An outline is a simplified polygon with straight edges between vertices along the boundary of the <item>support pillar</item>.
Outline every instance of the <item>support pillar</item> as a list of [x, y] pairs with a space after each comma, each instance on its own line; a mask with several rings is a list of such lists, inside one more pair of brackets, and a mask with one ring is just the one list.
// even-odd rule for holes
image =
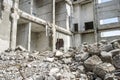
[[29, 24], [28, 22], [27, 31], [27, 47], [28, 51], [30, 51], [31, 41], [31, 25], [32, 27], [31, 21]]
[[11, 10], [11, 16], [10, 14], [11, 20], [11, 25], [10, 38], [10, 48], [13, 49], [16, 47], [16, 42], [17, 28], [17, 22], [19, 18], [19, 16], [17, 12], [19, 1], [20, 0], [13, 0], [13, 6]]
[[52, 40], [53, 46], [52, 47], [54, 52], [56, 49], [56, 45], [55, 47], [56, 41], [56, 33], [55, 20], [55, 0], [53, 0], [53, 28], [52, 26], [53, 33], [52, 37], [53, 39]]

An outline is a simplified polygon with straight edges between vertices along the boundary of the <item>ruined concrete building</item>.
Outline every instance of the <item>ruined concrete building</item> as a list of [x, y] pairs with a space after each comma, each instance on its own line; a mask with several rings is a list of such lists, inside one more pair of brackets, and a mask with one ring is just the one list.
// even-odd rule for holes
[[2, 51], [8, 48], [13, 48], [13, 50], [16, 46], [20, 45], [24, 47], [30, 51], [35, 50], [40, 50], [38, 51], [47, 50], [53, 50], [53, 52], [56, 48], [59, 49], [63, 47], [65, 51], [69, 49], [69, 47], [80, 47], [83, 42], [86, 42], [91, 43], [100, 41], [102, 39], [112, 40], [120, 37], [120, 0], [0, 0], [0, 51]]

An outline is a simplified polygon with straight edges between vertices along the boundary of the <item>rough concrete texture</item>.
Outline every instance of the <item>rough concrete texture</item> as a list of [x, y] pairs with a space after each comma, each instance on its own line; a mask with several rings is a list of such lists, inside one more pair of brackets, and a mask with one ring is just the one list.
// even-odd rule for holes
[[[0, 2], [0, 51], [2, 51], [8, 48], [9, 48], [10, 38], [10, 31], [11, 27], [10, 16], [10, 12], [11, 14], [10, 10], [12, 6], [12, 1], [10, 0], [7, 1], [3, 1], [3, 4], [1, 0]], [[2, 7], [3, 6], [5, 7]]]
[[[100, 55], [98, 57], [97, 54], [91, 55], [90, 54], [92, 53], [89, 53], [89, 50], [87, 51], [83, 48], [80, 49], [70, 48], [68, 52], [65, 53], [61, 51], [52, 52], [50, 51], [40, 52], [36, 51], [30, 52], [21, 46], [17, 46], [15, 50], [8, 49], [1, 53], [0, 54], [0, 71], [1, 71], [0, 75], [1, 75], [0, 79], [5, 80], [119, 80], [120, 78], [120, 68], [116, 66], [119, 66], [119, 62], [116, 60], [120, 60], [118, 58], [119, 55], [117, 54], [112, 57], [113, 59], [111, 60], [115, 63], [105, 62]], [[83, 55], [86, 51], [89, 55], [85, 55], [87, 58], [83, 60], [81, 59], [82, 57], [76, 56], [79, 55], [83, 56]], [[105, 44], [108, 45], [110, 44]], [[80, 53], [82, 52], [83, 54]], [[84, 45], [86, 44], [82, 44]], [[84, 47], [86, 46], [82, 46]]]

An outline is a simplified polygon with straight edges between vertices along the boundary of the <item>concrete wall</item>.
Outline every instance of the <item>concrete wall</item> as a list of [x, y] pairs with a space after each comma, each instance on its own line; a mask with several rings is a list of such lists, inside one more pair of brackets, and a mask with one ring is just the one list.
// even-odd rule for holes
[[0, 51], [2, 51], [8, 48], [9, 48], [10, 38], [10, 31], [11, 27], [10, 16], [10, 9], [12, 6], [12, 0], [4, 0], [4, 6], [5, 6], [3, 11], [1, 8], [0, 13], [1, 13], [0, 20]]
[[30, 40], [29, 37], [30, 33], [29, 32], [31, 25], [31, 23], [26, 23], [24, 24], [19, 24], [17, 28], [17, 45], [20, 45], [27, 49], [29, 49], [30, 46], [28, 45], [30, 44], [29, 41]]
[[48, 1], [44, 0], [34, 0], [33, 3], [33, 7], [32, 14], [39, 17], [40, 18], [50, 22], [52, 22], [52, 0], [46, 0]]
[[68, 30], [70, 29], [70, 24], [69, 20], [70, 22], [71, 10], [71, 6], [63, 0], [63, 1], [58, 2], [57, 1], [55, 10], [56, 16], [56, 25], [57, 25], [64, 28]]
[[66, 28], [66, 14], [67, 16], [66, 10], [66, 6], [64, 1], [59, 1], [61, 2], [56, 3], [56, 10], [55, 8], [56, 14], [56, 23], [57, 25], [62, 27], [65, 28]]
[[[75, 33], [73, 38], [75, 39], [73, 39], [74, 45], [72, 46], [76, 47], [80, 47], [83, 42], [93, 43], [95, 41], [94, 34], [95, 33], [83, 33], [81, 32], [85, 32], [85, 22], [95, 21], [94, 20], [93, 6], [93, 2], [86, 2], [88, 3], [81, 4], [77, 3], [73, 5], [73, 22], [72, 20], [73, 24], [73, 25], [77, 23], [78, 23], [78, 33]], [[74, 31], [74, 27], [72, 27], [73, 32]]]
[[[120, 23], [120, 16], [119, 18], [120, 14], [120, 11], [119, 13], [120, 9], [120, 0], [115, 0], [107, 2], [99, 4], [98, 4], [96, 9], [97, 11], [98, 27], [101, 27], [100, 22], [100, 20], [106, 19], [113, 18], [117, 17], [119, 20]], [[101, 26], [103, 27], [107, 26], [105, 25], [106, 26]], [[109, 24], [108, 23], [108, 25], [109, 25]], [[111, 26], [112, 26], [112, 25], [111, 24]], [[114, 25], [113, 24], [113, 26], [114, 26]]]
[[19, 4], [19, 8], [23, 11], [27, 12], [27, 13], [31, 14], [32, 8], [32, 0], [18, 0], [20, 1]]
[[50, 37], [46, 36], [45, 32], [32, 32], [31, 37], [31, 51], [36, 50], [41, 51], [50, 50], [49, 43], [49, 38]]
[[81, 37], [82, 39], [81, 34], [77, 33], [79, 34], [75, 34], [73, 37], [73, 47], [80, 47], [82, 43], [82, 42], [81, 39], [82, 41]]
[[[117, 36], [113, 36], [109, 37], [111, 36], [105, 37], [101, 37], [101, 32], [110, 31], [118, 30], [117, 31], [119, 30], [120, 32], [120, 28], [113, 28], [115, 29], [111, 29], [99, 31], [98, 35], [99, 37], [98, 38], [99, 42], [101, 40], [106, 40], [111, 41], [115, 39], [120, 39], [120, 34], [119, 33], [115, 33], [116, 35]], [[113, 32], [113, 34], [114, 34], [114, 33]]]
[[71, 36], [67, 35], [57, 32], [56, 35], [56, 41], [57, 39], [58, 38], [63, 39], [64, 43], [64, 50], [66, 51], [70, 48], [68, 47], [72, 47], [72, 41]]
[[93, 11], [93, 3], [91, 2], [86, 4], [81, 5], [81, 12], [80, 19], [81, 25], [80, 23], [81, 29], [79, 30], [84, 30], [85, 26], [84, 22], [85, 24], [85, 22], [89, 22], [94, 20]]
[[[120, 0], [111, 0], [113, 1], [109, 1], [104, 3], [98, 4], [96, 10], [97, 12], [96, 17], [98, 20], [97, 24], [98, 22], [98, 31], [99, 29], [98, 35], [98, 39], [99, 41], [103, 39], [110, 41], [115, 39], [119, 39], [120, 36], [116, 36], [106, 37], [101, 37], [100, 33], [101, 35], [101, 32], [113, 30], [120, 30], [119, 26], [120, 28], [120, 22], [119, 24], [120, 20], [120, 11], [119, 13], [120, 9]], [[118, 18], [118, 22], [106, 24], [101, 25], [103, 24], [100, 24], [100, 20], [109, 19], [111, 18]], [[112, 28], [114, 29], [111, 29]]]
[[37, 39], [37, 34], [39, 33], [33, 32], [31, 34], [31, 43], [32, 47], [31, 45], [31, 51], [32, 51], [36, 50], [37, 44], [36, 45]]
[[87, 42], [89, 44], [94, 43], [95, 42], [95, 38], [94, 33], [85, 33], [83, 34], [82, 35], [82, 43]]
[[[73, 24], [78, 23], [79, 29], [78, 27], [79, 31], [84, 31], [85, 30], [84, 25], [85, 27], [84, 23], [87, 22], [89, 22], [94, 20], [93, 11], [93, 2], [88, 2], [90, 3], [82, 4], [74, 4], [73, 7], [73, 13], [74, 11], [73, 16]], [[74, 28], [73, 27], [73, 29], [74, 29]]]

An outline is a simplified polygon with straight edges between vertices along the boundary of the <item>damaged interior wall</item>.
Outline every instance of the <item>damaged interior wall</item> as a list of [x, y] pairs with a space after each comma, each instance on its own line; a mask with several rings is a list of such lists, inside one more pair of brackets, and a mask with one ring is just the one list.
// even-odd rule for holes
[[49, 38], [50, 37], [46, 36], [45, 32], [32, 32], [31, 37], [31, 51], [37, 50], [40, 51], [50, 50], [49, 43]]
[[31, 23], [25, 23], [23, 24], [18, 24], [17, 31], [17, 45], [16, 43], [17, 46], [20, 45], [27, 49], [29, 49], [29, 44], [28, 46], [29, 42], [29, 30], [31, 27]]
[[[37, 27], [35, 25], [32, 25], [31, 32], [31, 38], [30, 42], [31, 40], [30, 47], [31, 47], [30, 50], [34, 50], [35, 49], [40, 51], [43, 50], [51, 49], [52, 45], [51, 47], [51, 39], [49, 35], [47, 37], [46, 35], [45, 28], [43, 29], [39, 29], [43, 27], [42, 25], [42, 27], [40, 26]], [[35, 0], [31, 0], [31, 7], [30, 5], [31, 9], [30, 10], [32, 15], [36, 17], [40, 17], [39, 18], [44, 20], [48, 22], [52, 22], [52, 0], [44, 1], [46, 0], [39, 0], [41, 1]], [[60, 25], [56, 22], [56, 26], [57, 25], [68, 30], [69, 31], [70, 26], [69, 23], [70, 10], [69, 12], [69, 16], [68, 14], [67, 7], [71, 7], [68, 5], [66, 6], [67, 3], [63, 0], [59, 2], [56, 2], [56, 11], [55, 13], [59, 15], [57, 16], [56, 17], [56, 21], [57, 21], [59, 21], [61, 25]], [[65, 51], [70, 47], [69, 38], [70, 36], [63, 34], [65, 33], [59, 33], [62, 35], [66, 35], [61, 37], [63, 39], [65, 39], [65, 48], [64, 46]], [[61, 21], [61, 20], [63, 17], [65, 21]], [[23, 4], [27, 4], [29, 3], [28, 1], [25, 3]], [[20, 8], [22, 10], [26, 12], [24, 9]], [[57, 39], [56, 37], [56, 41], [57, 43]], [[22, 6], [21, 3], [20, 6]], [[46, 27], [45, 24], [44, 27]], [[57, 4], [59, 3], [60, 5]], [[20, 22], [21, 24], [21, 19]], [[35, 27], [37, 28], [36, 30]], [[63, 14], [65, 13], [65, 15]], [[64, 18], [63, 16], [64, 15]], [[32, 46], [33, 45], [35, 46]]]
[[[59, 39], [63, 39], [63, 47], [62, 47], [66, 53], [67, 49], [68, 51], [70, 47], [72, 47], [71, 35], [70, 37], [70, 35], [66, 35], [59, 32], [57, 32], [56, 35], [56, 40]], [[56, 41], [56, 43], [57, 43], [57, 42]]]

